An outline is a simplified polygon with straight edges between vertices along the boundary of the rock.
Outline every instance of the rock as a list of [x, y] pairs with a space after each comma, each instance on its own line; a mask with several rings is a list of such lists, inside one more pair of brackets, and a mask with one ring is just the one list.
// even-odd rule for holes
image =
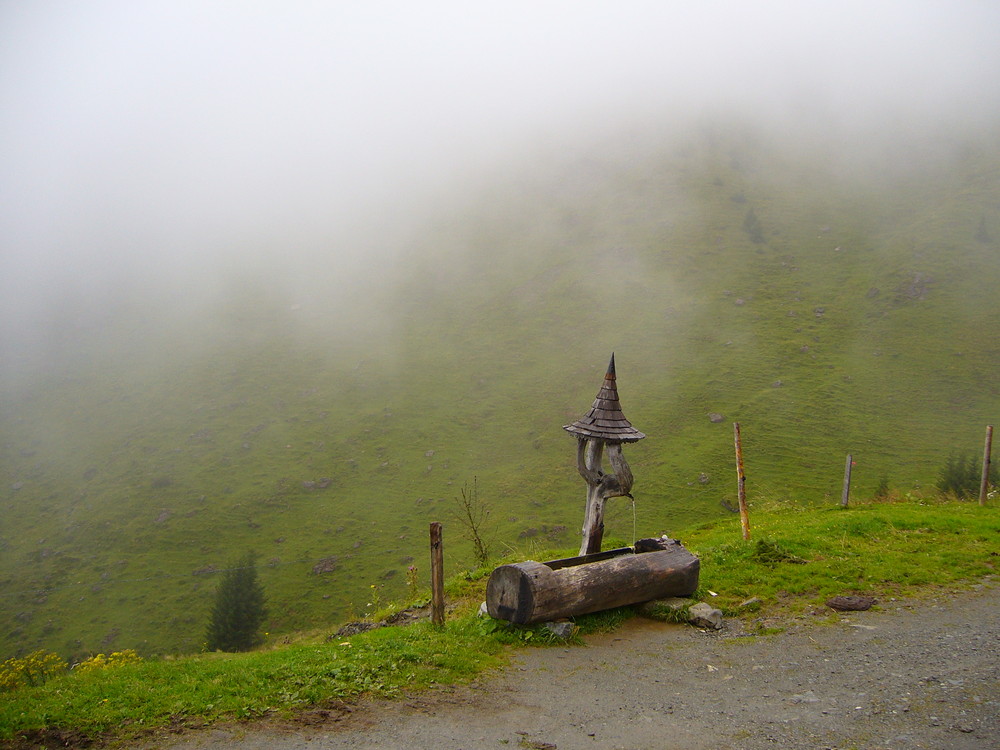
[[487, 604], [484, 600], [480, 606], [477, 613], [478, 617], [484, 617], [488, 616], [488, 609]]
[[716, 423], [721, 423], [724, 419], [723, 415], [718, 413], [711, 413], [708, 415], [711, 422]]
[[383, 627], [385, 626], [385, 623], [379, 622], [371, 622], [358, 621], [348, 623], [339, 628], [333, 636], [327, 638], [328, 641], [332, 639], [354, 635]]
[[550, 527], [543, 524], [542, 531], [547, 539], [554, 542], [559, 540], [564, 535], [567, 530], [567, 526], [558, 524]]
[[688, 621], [693, 625], [697, 627], [709, 628], [718, 630], [722, 628], [723, 616], [721, 611], [704, 602], [700, 602], [688, 608]]
[[544, 627], [551, 632], [558, 638], [562, 639], [566, 639], [572, 636], [576, 628], [574, 624], [568, 621], [559, 621], [555, 622], [548, 622], [544, 623]]
[[307, 490], [326, 489], [332, 485], [332, 478], [325, 477], [318, 480], [305, 480], [301, 482], [302, 488]]
[[848, 596], [840, 596], [834, 597], [827, 601], [826, 605], [838, 611], [861, 611], [868, 610], [876, 601], [874, 597], [854, 595]]
[[338, 558], [335, 556], [328, 556], [318, 561], [312, 568], [312, 575], [318, 575], [333, 572], [338, 568]]
[[802, 694], [797, 694], [793, 695], [790, 702], [794, 704], [805, 703], [816, 703], [820, 700], [812, 690], [809, 690]]
[[763, 602], [761, 598], [755, 596], [746, 600], [737, 606], [741, 609], [752, 609], [755, 611], [760, 608]]
[[916, 273], [912, 282], [908, 284], [901, 284], [896, 290], [898, 297], [908, 299], [919, 300], [924, 299], [928, 292], [929, 284], [934, 283], [934, 280], [920, 273]]

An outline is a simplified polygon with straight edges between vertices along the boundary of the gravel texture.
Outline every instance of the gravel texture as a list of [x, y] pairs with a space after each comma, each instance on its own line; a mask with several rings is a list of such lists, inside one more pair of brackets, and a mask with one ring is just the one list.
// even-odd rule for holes
[[446, 750], [513, 747], [541, 750], [676, 748], [685, 750], [866, 748], [944, 748], [955, 750], [1000, 748], [1000, 587], [984, 585], [971, 592], [909, 602], [885, 602], [872, 611], [805, 617], [778, 635], [748, 637], [738, 621], [727, 621], [720, 632], [635, 618], [613, 634], [587, 638], [586, 646], [518, 650], [510, 666], [469, 686], [440, 688], [397, 701], [330, 707], [305, 713], [296, 723], [218, 728], [165, 739], [146, 747], [168, 750], [295, 749]]

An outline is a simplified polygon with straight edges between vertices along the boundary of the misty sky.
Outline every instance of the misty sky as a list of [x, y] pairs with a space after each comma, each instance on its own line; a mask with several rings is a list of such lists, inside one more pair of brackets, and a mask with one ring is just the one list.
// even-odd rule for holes
[[360, 2], [256, 2], [93, 0], [84, 3], [0, 0], [0, 333], [27, 325], [60, 298], [99, 301], [125, 284], [152, 285], [182, 295], [236, 269], [325, 257], [328, 274], [362, 274], [372, 246], [357, 239], [359, 227], [386, 228], [519, 152], [584, 142], [602, 129], [687, 116], [704, 108], [729, 108], [756, 118], [786, 122], [806, 107], [844, 124], [877, 127], [886, 112], [971, 119], [1000, 102], [1000, 2], [843, 2], [631, 2]]

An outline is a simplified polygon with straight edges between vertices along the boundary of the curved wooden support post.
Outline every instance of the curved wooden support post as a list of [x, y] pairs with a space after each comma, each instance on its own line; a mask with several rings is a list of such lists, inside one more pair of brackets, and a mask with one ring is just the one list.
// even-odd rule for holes
[[602, 475], [601, 466], [604, 445], [602, 441], [578, 438], [577, 462], [579, 473], [589, 485], [599, 483]]
[[634, 477], [628, 464], [625, 460], [622, 451], [621, 443], [609, 444], [607, 451], [608, 459], [615, 476], [617, 479], [621, 496], [629, 496], [634, 482]]
[[612, 474], [602, 471], [601, 465], [605, 444], [602, 440], [580, 438], [578, 442], [578, 469], [588, 486], [580, 555], [592, 554], [600, 551], [603, 538], [605, 502], [610, 498], [621, 496], [631, 497], [630, 492], [634, 479], [631, 471], [623, 456], [620, 443], [607, 443], [608, 458], [613, 470]]

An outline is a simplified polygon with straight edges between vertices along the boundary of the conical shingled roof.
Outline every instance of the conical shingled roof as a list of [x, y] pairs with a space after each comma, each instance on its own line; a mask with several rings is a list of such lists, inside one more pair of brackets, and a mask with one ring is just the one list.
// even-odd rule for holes
[[590, 410], [585, 416], [569, 425], [562, 428], [582, 438], [595, 438], [617, 443], [636, 442], [644, 438], [645, 434], [633, 428], [622, 412], [617, 391], [614, 354], [612, 354], [604, 382]]

